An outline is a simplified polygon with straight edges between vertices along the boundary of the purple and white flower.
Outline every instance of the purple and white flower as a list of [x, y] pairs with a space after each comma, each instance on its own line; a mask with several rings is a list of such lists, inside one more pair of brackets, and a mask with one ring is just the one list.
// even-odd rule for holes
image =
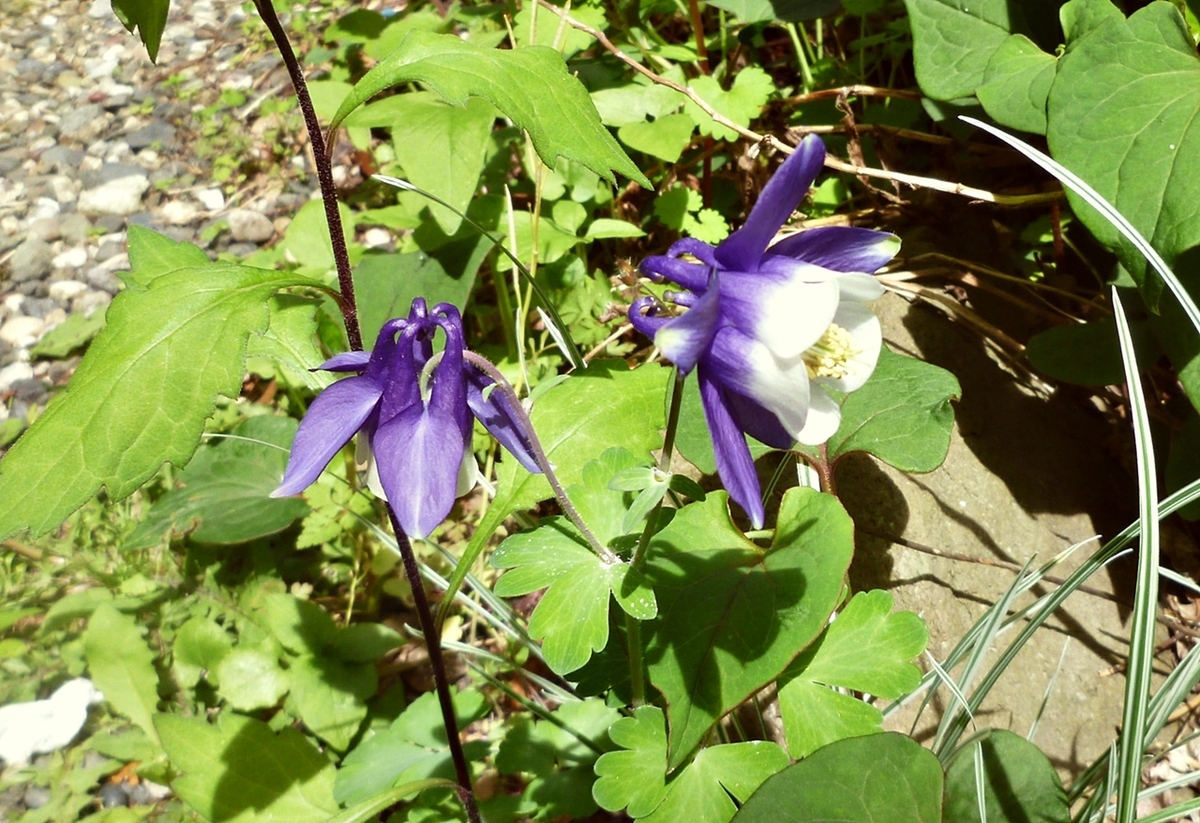
[[[369, 445], [380, 486], [405, 531], [413, 537], [425, 537], [446, 518], [456, 498], [470, 490], [476, 478], [471, 447], [472, 414], [531, 472], [540, 472], [529, 438], [504, 391], [491, 391], [492, 379], [465, 360], [461, 317], [454, 305], [441, 303], [428, 310], [424, 299], [416, 298], [407, 318], [396, 318], [385, 323], [371, 352], [348, 352], [329, 359], [319, 369], [361, 374], [333, 383], [314, 400], [296, 434], [283, 480], [272, 497], [296, 495], [316, 480], [331, 458], [360, 431]], [[445, 334], [442, 351], [434, 352], [434, 339], [439, 329]]]
[[746, 510], [755, 528], [761, 528], [764, 516], [758, 480], [744, 433], [776, 448], [789, 449], [794, 442], [817, 446], [833, 435], [840, 422], [840, 407], [826, 389], [844, 393], [859, 388], [874, 370], [882, 340], [879, 322], [868, 304], [884, 292], [872, 274], [893, 258], [900, 239], [888, 233], [853, 227], [822, 227], [795, 234], [768, 246], [807, 193], [823, 165], [826, 151], [819, 137], [808, 136], [768, 182], [743, 226], [715, 247], [687, 237], [673, 244], [666, 255], [646, 258], [640, 270], [656, 282], [670, 281], [684, 290], [666, 293], [666, 299], [686, 312], [667, 316], [654, 298], [639, 298], [628, 313], [635, 328], [653, 338], [661, 352], [686, 374], [695, 368], [719, 472], [732, 498]]

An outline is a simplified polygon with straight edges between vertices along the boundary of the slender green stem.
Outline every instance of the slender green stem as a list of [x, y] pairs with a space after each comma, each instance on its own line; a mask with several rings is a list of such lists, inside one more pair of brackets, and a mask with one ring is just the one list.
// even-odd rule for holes
[[644, 666], [642, 654], [642, 644], [641, 621], [625, 612], [631, 687], [631, 704], [633, 708], [637, 708], [645, 704], [645, 693]]
[[541, 469], [550, 485], [555, 496], [564, 512], [597, 555], [606, 563], [615, 564], [621, 562], [614, 552], [599, 541], [583, 520], [573, 505], [559, 481], [531, 422], [513, 387], [490, 361], [471, 351], [464, 351], [464, 358], [489, 376], [497, 386], [495, 390], [504, 392], [507, 396], [520, 425], [528, 436], [534, 458]]
[[[685, 376], [676, 369], [667, 417], [663, 449], [658, 461], [660, 471], [669, 472], [678, 427]], [[661, 499], [650, 513], [631, 562], [633, 570], [639, 570], [644, 563], [649, 543], [654, 531], [662, 505]]]
[[289, 73], [305, 121], [321, 191], [337, 272], [341, 300], [337, 301], [342, 314], [349, 344], [352, 350], [361, 351], [363, 347], [358, 318], [352, 274], [339, 208], [337, 193], [332, 174], [332, 166], [316, 112], [308, 90], [303, 70], [292, 49], [286, 33], [276, 14], [271, 0], [254, 0], [257, 9], [273, 38]]
[[803, 81], [805, 94], [809, 92], [814, 88], [814, 80], [807, 56], [807, 49], [801, 38], [795, 23], [788, 23], [786, 27], [794, 46]]
[[401, 555], [405, 572], [411, 588], [420, 626], [427, 648], [434, 676], [434, 680], [458, 785], [457, 793], [466, 811], [470, 823], [482, 823], [474, 795], [469, 770], [462, 745], [442, 652], [440, 637], [424, 590], [424, 586], [412, 546], [389, 502], [386, 508]]

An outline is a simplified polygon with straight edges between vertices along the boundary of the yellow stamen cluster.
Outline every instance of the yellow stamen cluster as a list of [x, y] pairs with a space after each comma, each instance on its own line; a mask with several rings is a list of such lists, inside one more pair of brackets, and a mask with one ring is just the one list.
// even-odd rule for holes
[[833, 322], [818, 341], [802, 354], [810, 378], [820, 377], [838, 379], [848, 376], [851, 371], [849, 362], [861, 352], [855, 345], [852, 337], [848, 330]]

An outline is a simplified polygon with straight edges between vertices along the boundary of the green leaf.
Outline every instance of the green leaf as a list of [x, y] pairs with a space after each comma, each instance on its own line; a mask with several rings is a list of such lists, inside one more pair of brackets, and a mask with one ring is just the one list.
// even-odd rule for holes
[[748, 541], [731, 523], [725, 493], [715, 493], [678, 511], [671, 523], [651, 540], [646, 571], [658, 599], [660, 619], [648, 624], [645, 658], [652, 682], [666, 697], [670, 724], [670, 767], [677, 767], [723, 715], [781, 674], [803, 648], [815, 639], [838, 602], [853, 549], [853, 526], [836, 498], [807, 489], [791, 489], [783, 498], [772, 548], [763, 550]]
[[706, 747], [672, 779], [662, 802], [654, 812], [644, 819], [645, 823], [676, 823], [680, 821], [703, 821], [707, 823], [725, 823], [733, 818], [737, 810], [734, 799], [743, 804], [764, 781], [788, 765], [790, 759], [780, 746], [767, 740]]
[[267, 331], [264, 335], [250, 337], [247, 349], [247, 370], [267, 378], [282, 377], [285, 382], [317, 392], [331, 385], [335, 378], [330, 372], [312, 370], [326, 358], [317, 343], [317, 313], [320, 303], [311, 298], [287, 294], [277, 294], [270, 299], [270, 319]]
[[656, 120], [661, 119], [678, 110], [685, 100], [679, 93], [665, 86], [636, 80], [629, 84], [592, 91], [590, 96], [604, 124], [613, 128], [643, 123], [649, 118]]
[[662, 710], [653, 706], [643, 706], [636, 709], [632, 717], [621, 718], [609, 728], [609, 737], [622, 750], [605, 753], [597, 760], [594, 769], [598, 779], [593, 787], [593, 796], [602, 808], [615, 812], [624, 808], [631, 817], [640, 818], [647, 816], [657, 809], [666, 795], [665, 775], [667, 770], [665, 720]]
[[216, 265], [178, 270], [155, 278], [147, 288], [130, 288], [116, 297], [108, 310], [107, 327], [94, 341], [64, 393], [60, 394], [0, 462], [0, 538], [28, 527], [36, 536], [49, 531], [104, 486], [112, 499], [123, 499], [150, 477], [166, 461], [183, 466], [191, 457], [219, 393], [236, 397], [240, 392], [246, 343], [250, 333], [264, 331], [268, 323], [267, 299], [280, 288], [307, 282], [295, 275], [237, 266]]
[[[313, 200], [305, 203], [293, 217], [278, 247], [280, 251], [299, 264], [298, 273], [319, 278], [336, 269], [329, 227], [322, 201]], [[354, 242], [352, 233], [348, 234], [353, 223], [353, 217], [348, 206], [339, 202], [339, 213], [352, 264], [362, 255], [361, 246]]]
[[154, 503], [144, 519], [126, 541], [126, 548], [152, 545], [166, 533], [189, 533], [196, 542], [216, 544], [238, 544], [278, 532], [309, 512], [309, 507], [299, 498], [272, 499], [268, 496], [280, 484], [288, 457], [288, 452], [299, 423], [290, 417], [259, 416], [248, 419], [232, 430], [232, 439], [220, 439], [213, 445], [202, 447], [178, 477], [181, 487], [169, 492]]
[[706, 823], [724, 823], [732, 818], [736, 810], [733, 798], [743, 803], [765, 779], [788, 765], [788, 756], [777, 744], [763, 741], [713, 746], [704, 749], [664, 785], [667, 740], [663, 730], [663, 713], [656, 707], [640, 707], [632, 718], [624, 718], [612, 726], [609, 737], [624, 750], [606, 753], [596, 762], [595, 771], [599, 778], [593, 788], [593, 795], [602, 807], [610, 811], [625, 809], [631, 817], [651, 823], [674, 823], [678, 821], [702, 821]]
[[957, 380], [950, 372], [926, 362], [894, 354], [884, 345], [873, 374], [864, 386], [848, 395], [842, 405], [842, 419], [838, 430], [828, 443], [827, 452], [830, 461], [853, 451], [866, 451], [903, 472], [930, 472], [942, 464], [948, 451], [953, 421], [953, 409], [950, 402], [962, 393]]
[[323, 608], [309, 601], [300, 599], [288, 593], [269, 593], [264, 599], [266, 622], [273, 636], [289, 651], [298, 655], [307, 654], [314, 655], [321, 654], [333, 639], [337, 630], [332, 618]]
[[374, 254], [365, 256], [354, 271], [355, 288], [360, 312], [359, 316], [364, 340], [373, 342], [385, 322], [394, 317], [407, 316], [413, 299], [421, 295], [431, 307], [439, 302], [450, 302], [463, 311], [476, 280], [477, 271], [491, 248], [488, 238], [471, 230], [463, 239], [456, 239], [434, 250], [397, 254]]
[[1009, 731], [992, 729], [964, 743], [952, 755], [946, 767], [945, 819], [963, 823], [979, 821], [975, 748], [982, 747], [984, 797], [987, 821], [991, 823], [1067, 823], [1071, 818], [1065, 791], [1055, 769], [1044, 754], [1032, 743]]
[[975, 90], [980, 102], [989, 115], [1000, 124], [1023, 131], [1044, 135], [1047, 127], [1046, 112], [1047, 98], [1055, 77], [1056, 59], [1042, 50], [1024, 35], [1014, 34], [1004, 40], [988, 62], [981, 85]]
[[[560, 34], [560, 17], [554, 12], [543, 7], [525, 6], [513, 17], [512, 30], [516, 35], [518, 47], [532, 44], [555, 48], [568, 58], [591, 45], [595, 41], [591, 35], [567, 25], [562, 25]], [[603, 31], [608, 26], [603, 9], [593, 5], [581, 4], [563, 11], [576, 20]], [[536, 41], [531, 35], [536, 7]], [[556, 41], [561, 41], [561, 45], [556, 48]]]
[[248, 712], [275, 707], [289, 689], [289, 676], [280, 667], [276, 654], [267, 649], [255, 647], [238, 647], [222, 658], [216, 669], [216, 679], [219, 683], [219, 693], [231, 707], [240, 711]]
[[112, 0], [111, 6], [115, 14], [129, 32], [133, 33], [136, 28], [152, 62], [156, 62], [161, 36], [165, 28], [170, 5], [169, 0]]
[[128, 252], [131, 270], [121, 275], [127, 286], [148, 287], [153, 280], [162, 275], [183, 268], [203, 267], [211, 264], [207, 255], [202, 249], [190, 243], [175, 240], [142, 226], [130, 225], [127, 232]]
[[583, 465], [581, 482], [570, 485], [565, 490], [584, 522], [602, 544], [611, 547], [614, 539], [627, 533], [623, 524], [631, 499], [630, 495], [612, 481], [628, 472], [650, 471], [648, 455], [640, 460], [623, 448], [609, 448], [597, 458]]
[[470, 97], [463, 106], [450, 105], [431, 93], [418, 92], [393, 96], [397, 119], [393, 121], [395, 136], [393, 143], [396, 156], [410, 182], [446, 201], [453, 209], [431, 202], [427, 206], [444, 234], [454, 235], [463, 219], [456, 211], [465, 212], [476, 190], [491, 140], [492, 125], [497, 115], [495, 108], [485, 98]]
[[[1070, 324], [1055, 326], [1032, 337], [1026, 347], [1026, 355], [1033, 366], [1050, 377], [1079, 385], [1102, 386], [1124, 382], [1124, 374], [1115, 323], [1109, 319], [1082, 324]], [[1146, 352], [1147, 362], [1157, 358], [1157, 354], [1150, 354], [1158, 347], [1147, 322], [1135, 322], [1130, 324], [1139, 352]]]
[[405, 638], [392, 628], [379, 623], [356, 623], [338, 631], [327, 649], [344, 661], [353, 662], [373, 663], [390, 650], [398, 648], [406, 644]]
[[743, 22], [748, 23], [774, 21], [794, 22], [813, 19], [831, 14], [839, 10], [841, 3], [836, 0], [708, 0], [709, 4], [733, 13]]
[[822, 823], [829, 820], [844, 823], [941, 823], [942, 772], [937, 758], [911, 739], [895, 732], [837, 741], [769, 778], [742, 807], [734, 819], [735, 823]]
[[605, 218], [597, 218], [591, 222], [585, 234], [585, 239], [589, 240], [615, 238], [643, 237], [646, 233], [634, 224], [624, 220]]
[[73, 351], [83, 347], [103, 329], [105, 324], [105, 311], [97, 309], [89, 315], [79, 314], [72, 314], [62, 323], [56, 326], [44, 335], [29, 351], [30, 357], [35, 358], [64, 359]]
[[[766, 72], [754, 65], [740, 71], [736, 76], [732, 87], [727, 91], [722, 88], [716, 79], [709, 75], [702, 75], [691, 81], [691, 89], [719, 113], [741, 126], [746, 127], [757, 117], [775, 89], [774, 81]], [[715, 122], [697, 106], [689, 100], [685, 105], [685, 111], [697, 125], [701, 134], [710, 135], [717, 139], [732, 141], [739, 138], [736, 132]]]
[[374, 663], [350, 663], [324, 656], [303, 655], [289, 660], [290, 691], [285, 705], [288, 711], [299, 717], [310, 730], [339, 752], [347, 750], [367, 715], [366, 699], [374, 695], [379, 685]]
[[[646, 455], [661, 444], [660, 429], [665, 423], [663, 395], [671, 370], [655, 366], [629, 370], [623, 360], [592, 361], [586, 370], [577, 371], [568, 379], [538, 397], [531, 412], [531, 420], [563, 486], [580, 482], [585, 464], [609, 448], [622, 447], [635, 455]], [[514, 460], [504, 460], [498, 469], [499, 491], [476, 530], [451, 582], [451, 591], [455, 590], [498, 526], [515, 510], [530, 507], [551, 495], [548, 483], [542, 476], [529, 474]]]
[[154, 664], [154, 657], [142, 636], [142, 632], [132, 617], [123, 614], [108, 604], [101, 604], [93, 612], [83, 637], [85, 654], [91, 679], [104, 695], [105, 701], [117, 711], [131, 720], [154, 740], [158, 740], [153, 720], [158, 701], [157, 687], [158, 679]]
[[[437, 696], [429, 691], [410, 704], [388, 729], [377, 733], [360, 744], [346, 757], [338, 771], [334, 794], [338, 802], [345, 805], [363, 802], [393, 786], [434, 775], [454, 777]], [[452, 699], [460, 729], [471, 724], [487, 713], [488, 705], [481, 694], [472, 690], [454, 693]], [[482, 756], [490, 749], [486, 741], [473, 741], [465, 744], [464, 749], [469, 758]]]
[[187, 688], [195, 687], [202, 678], [215, 685], [217, 681], [216, 669], [220, 663], [233, 649], [233, 640], [229, 633], [210, 618], [197, 615], [184, 623], [177, 632], [172, 649], [172, 667], [179, 684]]
[[185, 802], [211, 823], [252, 823], [264, 820], [285, 820], [291, 823], [321, 823], [339, 810], [332, 796], [335, 772], [332, 762], [293, 728], [285, 728], [277, 734], [261, 721], [225, 712], [212, 725], [202, 719], [158, 714], [154, 721], [172, 763], [183, 775], [172, 782], [172, 788]]
[[913, 35], [913, 55], [918, 82], [926, 95], [938, 100], [951, 100], [970, 97], [985, 83], [992, 57], [1008, 40], [1010, 34], [1025, 34], [1041, 49], [1052, 50], [1062, 41], [1056, 13], [1063, 0], [972, 0], [968, 3], [960, 0], [905, 0]]
[[334, 130], [350, 112], [386, 88], [410, 82], [424, 82], [451, 104], [464, 106], [470, 96], [484, 97], [521, 128], [527, 130], [538, 153], [552, 169], [559, 155], [577, 161], [611, 182], [615, 182], [614, 170], [650, 189], [652, 185], [629, 159], [602, 124], [582, 84], [568, 72], [562, 56], [548, 47], [531, 46], [509, 50], [486, 49], [455, 36], [411, 31], [397, 49], [385, 57], [359, 81], [334, 118], [330, 128]]
[[895, 699], [920, 685], [921, 671], [909, 661], [925, 649], [929, 635], [922, 618], [911, 612], [891, 613], [894, 598], [888, 592], [877, 590], [857, 594], [822, 634], [781, 676], [777, 693], [790, 755], [799, 760], [817, 749], [836, 740], [879, 732], [883, 717], [878, 709], [836, 689], [864, 692], [886, 699]]
[[683, 151], [689, 144], [696, 125], [692, 117], [686, 114], [670, 114], [650, 122], [645, 121], [622, 126], [618, 131], [618, 138], [628, 146], [671, 163], [678, 162]]
[[[1200, 153], [1200, 60], [1182, 17], [1170, 3], [1152, 3], [1128, 18], [1111, 17], [1073, 44], [1061, 60], [1048, 103], [1048, 141], [1053, 157], [1081, 177], [1130, 221], [1172, 267], [1181, 253], [1200, 244], [1200, 224], [1193, 218], [1200, 195], [1200, 169], [1185, 160]], [[1100, 241], [1115, 251], [1152, 306], [1156, 304], [1161, 288], [1161, 278], [1149, 272], [1144, 258], [1109, 222], [1071, 192], [1067, 193], [1073, 210]]]
[[[608, 564], [589, 549], [563, 518], [547, 518], [537, 529], [511, 536], [496, 549], [491, 558], [492, 566], [509, 570], [496, 584], [495, 593], [504, 597], [520, 596], [547, 587], [530, 619], [529, 632], [536, 639], [544, 639], [543, 648], [547, 665], [558, 674], [566, 674], [583, 666], [592, 655], [605, 647], [608, 641], [610, 593], [622, 590], [629, 567], [624, 563]], [[654, 593], [642, 585], [632, 607], [640, 615], [654, 615]]]

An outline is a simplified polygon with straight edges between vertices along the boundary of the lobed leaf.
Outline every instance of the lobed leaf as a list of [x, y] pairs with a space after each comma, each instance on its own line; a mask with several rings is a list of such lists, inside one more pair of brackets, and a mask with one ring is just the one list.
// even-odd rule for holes
[[329, 127], [334, 129], [359, 106], [387, 88], [411, 82], [425, 83], [451, 104], [463, 107], [471, 96], [487, 98], [520, 128], [525, 129], [542, 159], [553, 169], [560, 155], [576, 161], [613, 183], [615, 170], [648, 189], [653, 187], [604, 127], [581, 82], [569, 73], [561, 54], [546, 46], [528, 46], [510, 50], [488, 49], [449, 34], [435, 34], [415, 29], [356, 84], [352, 93], [344, 100]]

